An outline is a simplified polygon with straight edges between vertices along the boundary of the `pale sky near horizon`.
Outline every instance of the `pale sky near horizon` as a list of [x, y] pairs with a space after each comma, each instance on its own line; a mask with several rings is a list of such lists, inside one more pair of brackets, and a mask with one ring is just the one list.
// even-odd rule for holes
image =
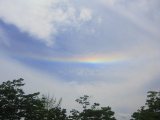
[[52, 94], [58, 98], [62, 97], [63, 101], [62, 106], [69, 109], [77, 107], [77, 103], [72, 104], [76, 98], [85, 94], [92, 96], [93, 101], [99, 102], [103, 106], [111, 106], [112, 110], [116, 112], [116, 116], [118, 120], [128, 120], [131, 114], [144, 104], [148, 90], [160, 90], [160, 62], [160, 8], [160, 0], [0, 0], [0, 75], [1, 77], [0, 82], [13, 79], [24, 78], [26, 84], [25, 88], [27, 92], [34, 92], [39, 91], [43, 94]]

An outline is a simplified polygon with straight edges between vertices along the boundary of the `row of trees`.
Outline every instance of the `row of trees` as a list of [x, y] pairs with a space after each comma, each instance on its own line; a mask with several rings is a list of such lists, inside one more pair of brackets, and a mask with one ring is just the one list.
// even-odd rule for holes
[[[74, 109], [71, 110], [69, 115], [66, 113], [66, 109], [61, 108], [60, 104], [61, 100], [57, 101], [53, 98], [49, 98], [48, 96], [44, 96], [40, 97], [39, 92], [28, 94], [25, 93], [22, 88], [24, 85], [23, 80], [21, 77], [20, 79], [11, 81], [3, 82], [0, 86], [0, 120], [116, 120], [114, 116], [114, 113], [109, 106], [107, 107], [100, 107], [99, 103], [90, 104], [88, 95], [85, 95], [77, 99], [76, 98], [76, 102], [80, 104], [82, 106], [82, 110], [81, 111]], [[160, 120], [160, 92], [151, 91], [153, 92], [148, 92], [147, 100], [146, 101], [146, 105], [141, 107], [137, 112], [133, 113], [132, 118], [131, 120]]]

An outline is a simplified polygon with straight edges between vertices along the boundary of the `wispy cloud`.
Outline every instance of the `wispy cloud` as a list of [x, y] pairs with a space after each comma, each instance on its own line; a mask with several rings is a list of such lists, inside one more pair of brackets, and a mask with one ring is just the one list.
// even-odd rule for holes
[[132, 1], [122, 0], [101, 0], [103, 4], [107, 6], [108, 8], [121, 15], [122, 15], [127, 18], [131, 21], [136, 25], [140, 27], [144, 30], [145, 30], [149, 33], [150, 33], [154, 36], [158, 38], [160, 38], [159, 33], [159, 25], [157, 26], [159, 19], [160, 21], [159, 12], [158, 14], [159, 9], [158, 7], [160, 4], [160, 2], [157, 0], [152, 1], [144, 0], [138, 1], [140, 0], [135, 0], [131, 2]]
[[76, 8], [72, 5], [71, 1], [67, 0], [26, 0], [28, 1], [22, 0], [13, 0], [12, 2], [9, 0], [1, 0], [0, 3], [0, 18], [5, 22], [9, 24], [12, 24], [19, 28], [21, 32], [27, 32], [28, 34], [37, 38], [44, 43], [49, 46], [53, 44], [55, 35], [57, 35], [61, 26], [65, 26], [70, 25], [77, 26], [80, 22], [85, 22], [91, 19], [91, 12], [92, 11], [87, 8]]

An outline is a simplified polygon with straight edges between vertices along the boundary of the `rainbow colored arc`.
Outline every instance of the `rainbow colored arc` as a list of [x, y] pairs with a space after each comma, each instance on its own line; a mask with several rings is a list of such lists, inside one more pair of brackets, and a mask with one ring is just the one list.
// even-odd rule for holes
[[95, 55], [81, 56], [65, 57], [42, 57], [44, 58], [40, 57], [34, 57], [36, 56], [32, 57], [39, 60], [42, 60], [50, 62], [55, 62], [70, 63], [82, 63], [86, 64], [84, 63], [89, 64], [107, 64], [112, 63], [125, 61], [127, 58], [125, 56], [118, 54], [114, 54], [116, 55]]

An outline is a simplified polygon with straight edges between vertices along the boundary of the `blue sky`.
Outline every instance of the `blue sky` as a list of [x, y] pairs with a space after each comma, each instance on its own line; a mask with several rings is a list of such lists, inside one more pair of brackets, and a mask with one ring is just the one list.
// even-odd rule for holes
[[77, 107], [76, 103], [73, 105], [74, 99], [86, 93], [87, 94], [94, 97], [92, 98], [105, 106], [109, 105], [116, 113], [116, 117], [120, 120], [129, 119], [129, 116], [142, 105], [143, 105], [146, 98], [147, 91], [152, 90], [159, 90], [160, 80], [159, 81], [160, 63], [159, 64], [160, 56], [160, 33], [159, 35], [160, 27], [160, 1], [158, 0], [105, 0], [49, 0], [0, 0], [0, 71], [1, 81], [16, 79], [21, 77], [25, 79], [26, 87], [25, 89], [29, 92], [39, 91], [45, 94], [48, 93], [52, 94], [58, 98], [63, 97], [63, 102], [62, 106], [69, 108]]

